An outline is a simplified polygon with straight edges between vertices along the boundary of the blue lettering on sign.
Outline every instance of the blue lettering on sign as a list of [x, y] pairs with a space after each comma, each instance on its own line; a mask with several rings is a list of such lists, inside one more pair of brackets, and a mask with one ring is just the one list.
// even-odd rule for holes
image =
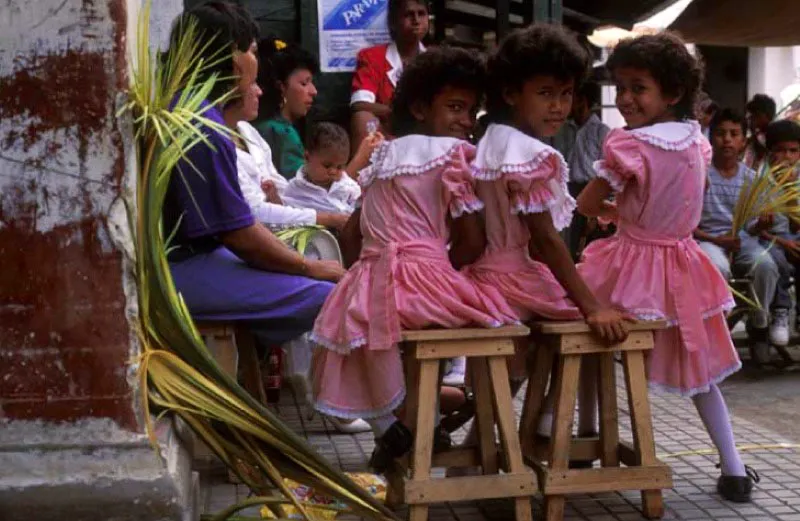
[[347, 30], [364, 29], [368, 27], [386, 10], [387, 0], [342, 0], [325, 17], [323, 24], [323, 30]]

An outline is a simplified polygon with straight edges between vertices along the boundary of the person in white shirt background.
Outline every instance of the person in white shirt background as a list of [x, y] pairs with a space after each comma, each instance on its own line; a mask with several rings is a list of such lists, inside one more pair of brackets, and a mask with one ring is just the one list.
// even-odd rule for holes
[[[305, 146], [305, 164], [289, 182], [282, 197], [284, 203], [295, 208], [310, 208], [320, 212], [349, 215], [355, 210], [355, 205], [361, 194], [361, 190], [357, 182], [344, 172], [349, 160], [350, 140], [345, 129], [333, 123], [321, 122], [311, 127]], [[357, 151], [355, 160], [366, 165], [373, 150], [384, 138], [378, 133], [374, 133], [364, 140]]]

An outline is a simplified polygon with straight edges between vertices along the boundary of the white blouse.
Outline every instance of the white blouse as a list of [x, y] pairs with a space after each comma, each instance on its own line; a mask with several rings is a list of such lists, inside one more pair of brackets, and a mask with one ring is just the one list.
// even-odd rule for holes
[[268, 180], [274, 183], [282, 199], [289, 182], [278, 173], [273, 163], [269, 146], [254, 127], [246, 122], [239, 122], [237, 127], [247, 146], [247, 151], [237, 148], [237, 166], [239, 182], [243, 195], [256, 219], [271, 228], [282, 228], [315, 224], [317, 220], [317, 214], [315, 210], [308, 208], [295, 208], [268, 202], [266, 196], [261, 187], [262, 182]]
[[341, 179], [333, 183], [328, 190], [312, 183], [307, 179], [304, 168], [301, 167], [294, 178], [290, 180], [283, 199], [284, 203], [290, 206], [304, 208], [312, 208], [318, 211], [341, 214], [349, 214], [354, 211], [355, 205], [361, 194], [361, 190], [357, 182], [350, 178], [347, 173], [343, 172]]

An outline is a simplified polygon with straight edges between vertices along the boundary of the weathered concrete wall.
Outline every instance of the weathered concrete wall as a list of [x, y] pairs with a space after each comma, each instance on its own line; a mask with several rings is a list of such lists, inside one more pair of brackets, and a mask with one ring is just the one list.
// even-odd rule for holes
[[131, 354], [130, 330], [126, 320], [121, 257], [111, 238], [107, 214], [119, 194], [126, 165], [125, 144], [116, 116], [118, 94], [127, 84], [125, 40], [128, 8], [126, 0], [7, 0], [0, 10], [0, 142], [0, 258], [5, 269], [0, 270], [0, 418], [68, 421], [86, 417], [109, 418], [123, 428], [138, 430], [132, 392], [127, 373]]

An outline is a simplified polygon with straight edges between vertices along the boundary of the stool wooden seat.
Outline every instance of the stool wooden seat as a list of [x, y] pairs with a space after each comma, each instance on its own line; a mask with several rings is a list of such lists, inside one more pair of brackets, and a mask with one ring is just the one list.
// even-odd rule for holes
[[[514, 354], [514, 338], [527, 336], [530, 330], [522, 325], [494, 329], [472, 329], [407, 331], [402, 334], [407, 379], [406, 418], [414, 433], [414, 445], [408, 461], [400, 464], [387, 475], [389, 483], [387, 503], [391, 505], [408, 504], [410, 521], [426, 521], [429, 507], [430, 503], [511, 497], [515, 499], [516, 521], [530, 521], [532, 516], [530, 498], [535, 492], [534, 475], [525, 469], [517, 435], [506, 358]], [[458, 448], [433, 456], [434, 426], [439, 388], [441, 361], [460, 356], [467, 356], [475, 397], [479, 442], [477, 447]], [[470, 477], [431, 478], [431, 467], [456, 467], [481, 466], [483, 475]], [[500, 436], [499, 451], [495, 436], [495, 424]], [[406, 478], [406, 467], [410, 462], [410, 477]], [[499, 473], [499, 467], [504, 469], [505, 473]]]
[[[520, 428], [521, 445], [526, 461], [534, 468], [545, 503], [546, 521], [560, 521], [564, 518], [565, 495], [630, 490], [642, 490], [643, 515], [650, 519], [663, 517], [662, 489], [672, 487], [671, 469], [656, 458], [644, 357], [646, 351], [653, 348], [653, 330], [665, 327], [665, 322], [643, 322], [632, 324], [630, 334], [625, 342], [610, 347], [594, 336], [584, 322], [553, 323], [544, 322], [531, 325], [537, 350], [535, 362], [531, 369]], [[600, 423], [599, 438], [572, 439], [572, 431], [581, 362], [585, 355], [599, 358], [599, 395]], [[615, 365], [615, 353], [620, 353], [624, 369], [633, 435], [633, 444], [619, 442]], [[556, 396], [551, 437], [537, 442], [536, 431], [551, 371]], [[601, 459], [601, 468], [585, 469], [569, 469], [569, 460], [592, 460]]]

